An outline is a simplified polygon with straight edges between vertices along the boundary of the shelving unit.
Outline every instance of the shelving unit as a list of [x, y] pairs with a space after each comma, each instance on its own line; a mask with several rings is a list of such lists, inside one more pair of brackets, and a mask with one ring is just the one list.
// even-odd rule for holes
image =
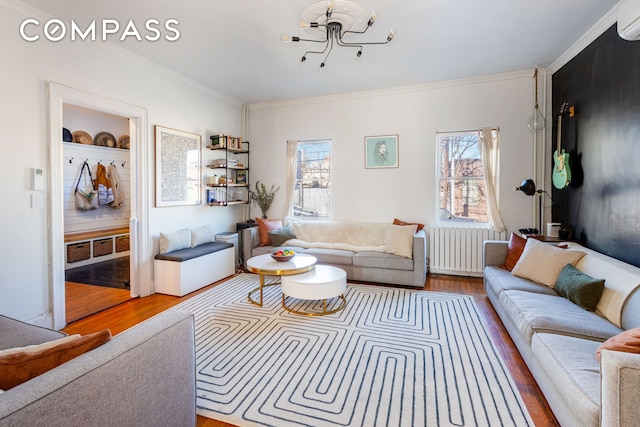
[[[223, 183], [214, 183], [210, 182], [210, 176], [205, 178], [205, 184], [208, 188], [207, 193], [207, 204], [211, 206], [220, 206], [241, 205], [248, 204], [249, 200], [248, 195], [249, 171], [249, 156], [250, 150], [248, 141], [241, 141], [241, 137], [236, 137], [225, 135], [212, 135], [210, 138], [212, 143], [207, 148], [225, 155], [215, 159], [206, 167], [219, 172], [224, 171], [223, 175], [225, 179]], [[237, 189], [244, 189], [241, 195], [238, 195]]]

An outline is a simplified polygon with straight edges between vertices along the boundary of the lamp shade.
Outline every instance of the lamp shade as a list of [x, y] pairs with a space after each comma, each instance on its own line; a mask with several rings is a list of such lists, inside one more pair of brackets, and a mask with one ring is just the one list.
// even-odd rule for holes
[[533, 196], [536, 192], [536, 187], [534, 181], [531, 179], [525, 179], [520, 185], [520, 186], [514, 188], [514, 191], [521, 191], [528, 196]]

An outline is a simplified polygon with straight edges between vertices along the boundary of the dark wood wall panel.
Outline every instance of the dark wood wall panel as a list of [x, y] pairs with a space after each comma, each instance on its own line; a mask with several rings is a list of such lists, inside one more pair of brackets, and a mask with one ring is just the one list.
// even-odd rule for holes
[[552, 189], [552, 219], [569, 227], [574, 233], [575, 240], [588, 247], [640, 267], [640, 41], [631, 42], [620, 39], [614, 25], [578, 55], [553, 75], [552, 95], [553, 117], [546, 120], [553, 122], [553, 138], [552, 155], [557, 143], [557, 114], [563, 101], [575, 107], [575, 117], [562, 117], [562, 145], [570, 154], [569, 163], [573, 177], [570, 186], [562, 190]]

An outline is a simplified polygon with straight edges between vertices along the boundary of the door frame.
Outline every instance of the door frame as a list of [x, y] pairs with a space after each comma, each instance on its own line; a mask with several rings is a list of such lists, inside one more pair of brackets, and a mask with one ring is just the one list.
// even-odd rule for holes
[[48, 145], [50, 177], [48, 185], [49, 261], [49, 280], [51, 292], [51, 304], [54, 329], [62, 329], [66, 324], [64, 227], [63, 143], [61, 138], [63, 125], [63, 105], [67, 104], [83, 107], [129, 119], [130, 133], [131, 197], [131, 215], [129, 223], [130, 231], [130, 280], [132, 297], [142, 297], [152, 294], [149, 228], [149, 210], [150, 186], [149, 160], [150, 156], [148, 140], [148, 110], [140, 107], [52, 82], [48, 82], [49, 116]]

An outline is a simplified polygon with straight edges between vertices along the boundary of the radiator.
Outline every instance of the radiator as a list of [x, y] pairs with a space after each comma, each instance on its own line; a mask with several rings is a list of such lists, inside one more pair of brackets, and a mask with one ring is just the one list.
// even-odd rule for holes
[[488, 240], [507, 240], [507, 231], [499, 232], [491, 228], [463, 227], [431, 227], [429, 240], [430, 268], [431, 273], [471, 276], [482, 276], [483, 271], [483, 241]]

